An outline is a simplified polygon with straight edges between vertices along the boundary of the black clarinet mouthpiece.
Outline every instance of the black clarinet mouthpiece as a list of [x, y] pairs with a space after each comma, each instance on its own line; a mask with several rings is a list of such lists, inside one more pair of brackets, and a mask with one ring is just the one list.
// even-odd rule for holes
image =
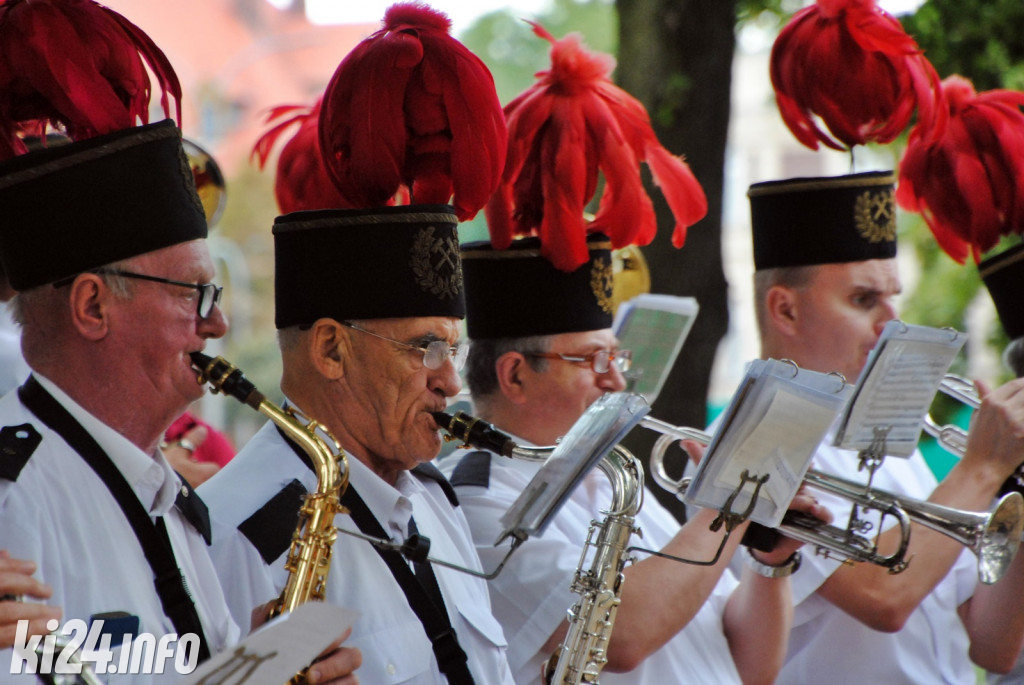
[[454, 416], [444, 412], [431, 412], [438, 425], [454, 437], [473, 447], [487, 450], [506, 457], [511, 457], [517, 445], [509, 436], [496, 429], [490, 424], [462, 412], [457, 412]]
[[190, 357], [193, 363], [199, 370], [202, 378], [212, 386], [214, 392], [222, 392], [258, 410], [265, 397], [244, 375], [239, 369], [220, 357], [213, 358], [199, 351], [190, 353]]

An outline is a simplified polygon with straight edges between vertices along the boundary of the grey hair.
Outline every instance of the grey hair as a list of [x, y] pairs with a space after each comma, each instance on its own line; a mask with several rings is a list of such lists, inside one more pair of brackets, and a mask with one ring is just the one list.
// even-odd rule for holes
[[497, 359], [510, 352], [517, 352], [525, 356], [532, 369], [540, 373], [547, 369], [548, 359], [532, 357], [530, 353], [543, 353], [549, 351], [553, 335], [510, 338], [476, 339], [471, 341], [465, 372], [467, 386], [474, 397], [485, 397], [497, 392], [499, 387], [496, 369]]
[[[124, 300], [131, 299], [133, 292], [129, 279], [119, 275], [103, 272], [109, 270], [131, 270], [130, 260], [123, 260], [118, 262], [110, 263], [89, 272], [97, 272], [116, 298]], [[45, 289], [53, 289], [53, 284], [47, 284], [16, 293], [8, 304], [10, 314], [16, 323], [23, 326], [27, 320], [26, 311], [34, 306], [34, 303], [42, 299]]]

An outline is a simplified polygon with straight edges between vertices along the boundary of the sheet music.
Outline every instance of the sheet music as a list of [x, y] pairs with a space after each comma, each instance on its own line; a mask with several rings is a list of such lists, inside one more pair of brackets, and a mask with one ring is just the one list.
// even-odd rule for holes
[[[716, 484], [724, 488], [734, 488], [740, 481], [740, 474], [745, 469], [758, 474], [771, 474], [761, 489], [776, 508], [784, 512], [800, 484], [807, 467], [806, 455], [814, 453], [823, 436], [821, 426], [827, 427], [836, 415], [835, 409], [821, 405], [780, 388], [774, 394], [767, 412], [735, 449], [717, 476]], [[793, 417], [803, 417], [802, 421], [792, 421]]]
[[183, 685], [264, 685], [284, 683], [307, 666], [350, 627], [359, 616], [358, 612], [321, 602], [307, 602], [263, 625], [235, 646], [213, 656], [182, 681]]
[[875, 437], [885, 435], [884, 455], [909, 457], [919, 441], [922, 424], [944, 375], [966, 340], [966, 336], [955, 331], [909, 325], [895, 321], [888, 323], [858, 381], [851, 401], [844, 413], [834, 441], [837, 446], [858, 451], [879, 449]]
[[695, 298], [656, 294], [640, 294], [619, 306], [613, 327], [622, 349], [633, 350], [633, 360], [630, 370], [624, 374], [627, 382], [627, 390], [644, 396], [649, 404], [653, 404], [674, 364], [697, 315], [699, 308]]
[[756, 360], [749, 365], [743, 382], [730, 403], [683, 500], [689, 504], [722, 511], [732, 496], [731, 512], [742, 513], [753, 499], [754, 483], [749, 481], [740, 489], [744, 469], [751, 478], [769, 476], [762, 484], [750, 518], [772, 528], [778, 525], [801, 484], [814, 453], [838, 415], [849, 395], [849, 388], [838, 376], [799, 369], [793, 363], [774, 360]]
[[606, 394], [593, 403], [577, 421], [499, 521], [504, 528], [495, 545], [511, 535], [521, 537], [542, 532], [554, 515], [588, 471], [620, 441], [651, 409], [643, 397], [634, 393], [620, 392]]

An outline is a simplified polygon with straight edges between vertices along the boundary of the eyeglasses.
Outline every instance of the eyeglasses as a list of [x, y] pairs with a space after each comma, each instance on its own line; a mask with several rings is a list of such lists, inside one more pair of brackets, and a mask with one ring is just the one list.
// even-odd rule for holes
[[423, 353], [423, 364], [427, 369], [436, 370], [441, 368], [446, 359], [450, 360], [457, 371], [461, 371], [465, 364], [470, 346], [466, 343], [457, 343], [451, 346], [445, 340], [436, 340], [420, 345], [416, 345], [396, 340], [376, 333], [346, 321], [340, 321], [342, 325], [392, 343], [401, 347]]
[[196, 290], [199, 294], [197, 305], [197, 312], [200, 318], [206, 319], [210, 316], [214, 308], [220, 301], [222, 295], [223, 287], [210, 283], [201, 284], [177, 281], [149, 275], [119, 270], [99, 270], [94, 273], [111, 275], [177, 286]]
[[629, 370], [632, 360], [632, 350], [616, 350], [600, 349], [586, 355], [570, 355], [550, 352], [546, 353], [534, 352], [527, 355], [533, 357], [566, 361], [580, 363], [588, 363], [593, 371], [600, 374], [607, 373], [613, 364], [618, 371], [623, 373]]

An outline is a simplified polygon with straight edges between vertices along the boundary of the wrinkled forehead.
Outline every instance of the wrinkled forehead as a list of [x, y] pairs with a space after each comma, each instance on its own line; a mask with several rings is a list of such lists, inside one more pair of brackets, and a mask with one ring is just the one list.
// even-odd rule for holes
[[412, 340], [429, 336], [454, 342], [460, 338], [460, 320], [455, 317], [405, 317], [403, 318], [375, 319], [367, 319], [355, 322], [380, 334], [389, 336], [399, 340]]

